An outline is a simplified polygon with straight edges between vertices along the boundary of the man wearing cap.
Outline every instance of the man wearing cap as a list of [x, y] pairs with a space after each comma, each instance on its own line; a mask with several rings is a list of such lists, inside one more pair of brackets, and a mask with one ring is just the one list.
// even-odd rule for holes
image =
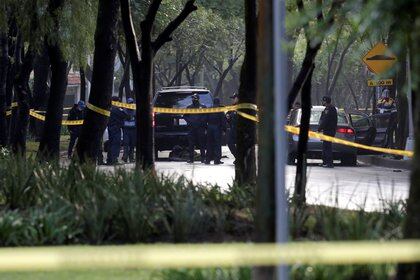
[[[111, 111], [110, 117], [108, 123], [108, 133], [109, 141], [107, 157], [107, 165], [113, 165], [118, 163], [118, 158], [120, 153], [121, 143], [121, 131], [125, 121], [128, 117], [126, 113], [125, 113], [123, 109], [116, 106], [112, 106]], [[121, 102], [117, 96], [113, 96], [111, 101]]]
[[[236, 160], [236, 155], [237, 151], [236, 146], [237, 136], [236, 138], [237, 132], [236, 134], [237, 128], [237, 121], [238, 117], [236, 111], [231, 111], [227, 113], [227, 118], [229, 126], [229, 130], [228, 145], [229, 149]], [[232, 105], [237, 105], [239, 101], [239, 97], [237, 93], [235, 93], [229, 98], [233, 99]]]
[[[183, 116], [187, 124], [188, 128], [189, 132], [188, 131], [189, 153], [189, 158], [188, 163], [194, 163], [194, 151], [197, 143], [200, 150], [201, 163], [205, 163], [205, 143], [206, 139], [205, 137], [205, 133], [207, 122], [207, 116], [204, 114], [187, 114]], [[206, 106], [200, 103], [199, 96], [197, 93], [192, 96], [192, 104], [186, 108], [193, 109], [206, 108]]]
[[[68, 130], [70, 134], [70, 140], [68, 150], [68, 158], [71, 159], [73, 153], [73, 149], [77, 140], [80, 135], [82, 127], [82, 125], [68, 125]], [[75, 103], [73, 107], [69, 112], [69, 114], [67, 120], [72, 121], [79, 120], [83, 120], [84, 118], [84, 110], [86, 106], [84, 101], [80, 100], [76, 105]]]
[[[223, 164], [221, 157], [221, 145], [222, 131], [226, 131], [226, 118], [225, 113], [221, 112], [217, 113], [208, 114], [207, 119], [207, 141], [206, 164], [210, 164], [211, 160], [214, 160], [214, 165]], [[214, 108], [220, 107], [220, 99], [215, 97], [214, 102]]]
[[[318, 131], [323, 133], [325, 135], [334, 137], [336, 134], [337, 124], [338, 120], [336, 108], [332, 105], [330, 97], [324, 96], [322, 99], [322, 104], [325, 108], [320, 118]], [[334, 168], [333, 161], [332, 143], [328, 141], [323, 141], [323, 149], [322, 153], [323, 161], [323, 167], [330, 168]]]
[[[125, 113], [127, 114], [127, 118], [124, 122], [123, 131], [123, 137], [124, 151], [122, 159], [124, 162], [131, 161], [129, 162], [134, 162], [134, 149], [136, 145], [136, 119], [135, 110], [129, 109], [124, 109]], [[132, 98], [128, 98], [127, 101], [128, 104], [134, 104], [134, 99]]]

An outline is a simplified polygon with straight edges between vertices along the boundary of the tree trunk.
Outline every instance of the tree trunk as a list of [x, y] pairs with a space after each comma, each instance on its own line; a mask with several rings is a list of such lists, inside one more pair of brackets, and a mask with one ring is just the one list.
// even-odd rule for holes
[[48, 44], [48, 53], [50, 58], [52, 75], [51, 76], [50, 96], [49, 97], [43, 132], [41, 136], [39, 149], [37, 155], [39, 159], [46, 160], [59, 160], [60, 144], [61, 127], [64, 99], [67, 87], [67, 70], [68, 64], [65, 59], [58, 43]]
[[350, 93], [353, 98], [353, 102], [354, 100], [356, 110], [359, 110], [359, 104], [357, 98], [357, 97], [351, 84], [351, 83], [347, 77], [345, 77], [345, 80], [349, 89]]
[[171, 38], [172, 34], [179, 26], [193, 11], [198, 10], [194, 4], [196, 0], [191, 0], [187, 1], [182, 11], [174, 20], [170, 22], [158, 37], [152, 42], [151, 34], [156, 15], [161, 4], [161, 0], [154, 0], [150, 3], [149, 8], [144, 21], [141, 22], [140, 26], [142, 34], [141, 39], [141, 61], [140, 59], [139, 50], [132, 20], [130, 6], [128, 0], [121, 0], [121, 4], [122, 18], [126, 39], [129, 49], [133, 74], [133, 80], [136, 99], [137, 134], [136, 155], [136, 165], [138, 169], [145, 170], [154, 170], [154, 130], [152, 126], [152, 109], [151, 105], [153, 82], [152, 82], [154, 54], [166, 43], [172, 40]]
[[[256, 82], [257, 73], [255, 65], [257, 65], [257, 21], [256, 0], [245, 0], [245, 14], [246, 36], [246, 41], [245, 45], [246, 49], [244, 60], [241, 71], [239, 94], [239, 103], [250, 103], [255, 104], [256, 102], [257, 80]], [[253, 121], [240, 117], [239, 116], [237, 127], [237, 155], [235, 169], [235, 177], [239, 184], [256, 184], [256, 157], [255, 153], [256, 131], [256, 123]], [[255, 112], [248, 110], [247, 114], [255, 115]]]
[[[49, 96], [49, 92], [48, 83], [50, 72], [50, 63], [48, 53], [45, 46], [35, 58], [34, 65], [34, 79], [32, 105], [35, 110], [45, 110], [48, 102]], [[30, 127], [31, 134], [39, 141], [42, 133], [43, 126], [43, 122], [32, 117]]]
[[[111, 106], [111, 100], [113, 89], [114, 64], [116, 55], [117, 45], [117, 29], [119, 0], [100, 0], [99, 4], [96, 31], [95, 34], [95, 49], [93, 65], [92, 85], [89, 99], [89, 103], [102, 109], [109, 110]], [[109, 118], [91, 110], [87, 110], [84, 123], [77, 147], [77, 153], [80, 161], [85, 162], [89, 161], [93, 162], [96, 160], [102, 136], [106, 127]]]
[[311, 92], [312, 76], [314, 69], [314, 65], [312, 65], [311, 69], [308, 76], [302, 89], [301, 96], [302, 115], [301, 118], [299, 138], [298, 144], [297, 159], [297, 163], [295, 183], [294, 197], [294, 201], [296, 204], [296, 208], [299, 209], [306, 204], [306, 185], [307, 163], [307, 149], [308, 135], [310, 127], [311, 104]]
[[[413, 111], [414, 133], [415, 144], [414, 145], [414, 156], [412, 161], [409, 197], [407, 201], [406, 218], [404, 224], [404, 239], [419, 239], [420, 237], [420, 187], [420, 98], [415, 98], [415, 106]], [[407, 45], [409, 46], [411, 73], [414, 78], [411, 85], [412, 91], [412, 96], [415, 97], [419, 91], [420, 85], [420, 79], [414, 77], [420, 72], [420, 58], [418, 44], [420, 37], [420, 32], [417, 27], [412, 35]], [[420, 262], [412, 264], [402, 264], [398, 266], [397, 280], [409, 280], [420, 279]]]
[[344, 60], [347, 53], [353, 43], [354, 43], [355, 39], [356, 38], [350, 38], [350, 40], [346, 46], [341, 54], [334, 74], [330, 85], [327, 92], [327, 96], [329, 96], [331, 97], [334, 91], [338, 78], [341, 73], [342, 68], [344, 64]]
[[316, 56], [318, 52], [321, 47], [322, 42], [319, 43], [314, 46], [311, 46], [311, 42], [309, 41], [308, 41], [306, 48], [305, 56], [300, 71], [293, 84], [292, 88], [289, 93], [288, 98], [288, 109], [289, 111], [292, 107], [294, 102], [303, 85], [307, 79], [311, 70], [313, 64]]
[[26, 143], [27, 133], [29, 121], [30, 99], [30, 91], [28, 83], [33, 67], [34, 57], [34, 53], [31, 46], [29, 45], [27, 53], [25, 56], [22, 64], [19, 68], [19, 73], [15, 81], [14, 87], [17, 98], [18, 103], [16, 123], [15, 128], [12, 134], [11, 141], [11, 145], [13, 153], [18, 154], [22, 156], [25, 155], [26, 149]]
[[[14, 90], [16, 87], [16, 77], [19, 75], [20, 67], [22, 63], [22, 54], [21, 56], [23, 45], [22, 38], [16, 26], [16, 39], [11, 41], [14, 41], [13, 50], [12, 52], [13, 56], [13, 62], [10, 66], [9, 70], [9, 74], [7, 88], [7, 93], [10, 97], [11, 101], [16, 104], [18, 103], [18, 96]], [[9, 128], [9, 144], [13, 150], [13, 146], [16, 141], [16, 131], [18, 127], [17, 125], [19, 120], [19, 110], [18, 106], [12, 106], [12, 115], [10, 119]]]
[[[233, 67], [236, 62], [239, 58], [240, 57], [237, 57], [229, 61], [229, 65], [228, 66], [222, 73], [219, 79], [215, 90], [214, 91], [214, 95], [215, 97], [219, 97], [221, 94], [223, 87], [224, 80], [225, 80], [230, 71]], [[248, 71], [252, 71], [256, 72], [255, 71], [254, 69], [252, 70], [246, 70]], [[252, 67], [254, 68], [256, 67]]]
[[[271, 243], [275, 242], [275, 222], [276, 218], [275, 213], [275, 161], [274, 130], [274, 99], [273, 90], [274, 84], [273, 75], [274, 71], [273, 62], [273, 13], [272, 1], [259, 0], [258, 5], [259, 11], [258, 22], [257, 69], [257, 87], [259, 114], [260, 121], [258, 128], [259, 130], [258, 169], [256, 205], [256, 242], [263, 243]], [[273, 280], [275, 276], [275, 267], [260, 267], [255, 269], [255, 279]]]
[[6, 87], [8, 68], [9, 64], [8, 49], [8, 42], [6, 33], [0, 32], [0, 148], [7, 146], [7, 133], [6, 110]]
[[397, 100], [397, 105], [398, 123], [396, 135], [396, 148], [405, 150], [406, 140], [409, 132], [408, 115], [408, 108], [409, 104], [408, 103], [407, 94], [404, 88], [406, 84], [406, 53], [398, 63], [400, 63], [400, 70], [397, 74], [396, 80]]
[[154, 21], [154, 17], [152, 22], [148, 21], [147, 19], [141, 23], [141, 32], [142, 30], [141, 43], [142, 48], [141, 55], [140, 70], [138, 78], [139, 82], [139, 94], [136, 99], [137, 109], [137, 120], [143, 120], [137, 123], [137, 134], [136, 161], [138, 168], [145, 170], [149, 169], [154, 170], [154, 130], [152, 126], [153, 112], [151, 105], [152, 95], [152, 78], [154, 51], [152, 45], [151, 32]]

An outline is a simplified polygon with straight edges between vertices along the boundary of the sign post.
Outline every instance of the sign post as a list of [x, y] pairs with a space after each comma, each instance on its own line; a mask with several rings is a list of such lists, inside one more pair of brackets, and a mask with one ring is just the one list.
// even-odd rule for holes
[[[381, 42], [375, 45], [362, 59], [364, 63], [372, 73], [377, 75], [381, 75], [391, 69], [397, 61], [397, 58], [386, 45]], [[372, 80], [368, 80], [368, 87], [376, 87], [375, 95], [373, 99], [374, 101], [372, 105], [372, 115], [376, 110], [377, 106], [375, 101], [381, 97], [381, 93], [382, 87], [390, 86], [394, 84], [393, 79], [386, 79], [376, 80], [370, 79]]]
[[[286, 141], [286, 135], [284, 128], [286, 117], [287, 91], [286, 87], [287, 83], [286, 67], [287, 63], [287, 57], [285, 52], [281, 45], [286, 40], [285, 25], [285, 0], [273, 0], [273, 39], [274, 45], [273, 49], [274, 53], [274, 94], [275, 106], [274, 110], [275, 114], [275, 138], [275, 174], [276, 206], [276, 243], [286, 243], [288, 240], [288, 208], [285, 185]], [[288, 266], [282, 265], [277, 268], [277, 280], [285, 280], [289, 279], [288, 274]]]
[[[406, 150], [413, 151], [414, 149], [414, 132], [413, 113], [412, 102], [411, 77], [410, 55], [409, 51], [407, 51], [407, 52], [407, 61], [406, 65], [407, 69], [406, 71], [407, 75], [407, 84], [408, 82], [407, 91], [408, 108], [409, 120], [409, 134], [406, 143]], [[405, 161], [406, 160], [410, 159], [408, 157], [404, 157]]]
[[397, 57], [382, 43], [378, 43], [364, 56], [362, 60], [367, 66], [371, 72], [378, 75], [384, 73], [390, 69], [397, 61]]

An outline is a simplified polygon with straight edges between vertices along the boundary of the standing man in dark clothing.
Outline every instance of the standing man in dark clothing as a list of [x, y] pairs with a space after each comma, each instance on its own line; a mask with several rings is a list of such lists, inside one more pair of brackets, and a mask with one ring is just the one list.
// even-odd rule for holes
[[[124, 122], [123, 131], [123, 137], [124, 151], [122, 159], [124, 162], [131, 161], [129, 162], [134, 162], [134, 149], [136, 145], [136, 121], [135, 110], [129, 109], [124, 109], [125, 113], [127, 114], [127, 118]], [[134, 104], [134, 99], [132, 98], [128, 98], [127, 101], [128, 104]]]
[[[238, 116], [236, 111], [232, 111], [227, 113], [227, 118], [229, 125], [230, 131], [229, 129], [228, 145], [229, 149], [236, 160], [237, 148], [236, 150], [237, 132], [237, 122]], [[239, 100], [237, 92], [230, 97], [233, 101], [232, 105], [237, 105], [239, 101]]]
[[[215, 165], [222, 164], [221, 157], [221, 145], [222, 131], [226, 131], [226, 115], [222, 112], [220, 113], [216, 113], [208, 114], [207, 119], [207, 143], [206, 164], [210, 164], [210, 161], [213, 160]], [[220, 98], [214, 98], [214, 107], [220, 107]]]
[[[68, 158], [71, 159], [73, 154], [73, 149], [80, 134], [82, 127], [82, 125], [68, 125], [68, 130], [70, 134], [70, 140], [68, 150]], [[72, 121], [79, 120], [83, 120], [84, 118], [84, 110], [86, 106], [84, 101], [80, 100], [76, 105], [75, 103], [73, 107], [70, 111], [67, 120]]]
[[[117, 164], [121, 146], [121, 132], [124, 122], [127, 118], [127, 114], [125, 113], [123, 109], [115, 106], [112, 106], [109, 120], [108, 125], [108, 133], [109, 141], [107, 157], [107, 164], [112, 165]], [[121, 102], [117, 96], [113, 96], [111, 101]]]
[[[197, 143], [200, 150], [201, 162], [204, 163], [205, 161], [205, 142], [206, 140], [205, 135], [207, 120], [207, 116], [204, 114], [188, 114], [183, 117], [187, 122], [189, 133], [188, 131], [189, 153], [189, 158], [188, 163], [194, 163], [194, 148]], [[197, 93], [192, 96], [192, 104], [187, 107], [187, 108], [191, 109], [206, 108], [206, 106], [200, 103], [199, 96]]]
[[[322, 99], [322, 104], [325, 108], [320, 118], [318, 131], [323, 133], [325, 135], [334, 137], [336, 134], [337, 124], [338, 120], [336, 108], [331, 104], [331, 98], [325, 95]], [[334, 168], [333, 162], [333, 158], [332, 143], [328, 141], [323, 141], [323, 167], [330, 168]]]

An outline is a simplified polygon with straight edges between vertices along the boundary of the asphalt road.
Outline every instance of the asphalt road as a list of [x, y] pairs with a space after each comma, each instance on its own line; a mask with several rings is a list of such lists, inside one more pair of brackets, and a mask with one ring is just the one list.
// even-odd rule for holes
[[[319, 204], [350, 209], [364, 209], [368, 211], [382, 209], [387, 203], [408, 198], [409, 186], [409, 171], [403, 170], [397, 170], [360, 164], [356, 167], [343, 167], [338, 165], [333, 169], [326, 169], [318, 166], [319, 161], [311, 161], [308, 168], [307, 197], [307, 202], [311, 204]], [[157, 171], [162, 174], [175, 177], [183, 176], [195, 183], [202, 184], [218, 184], [221, 188], [227, 190], [232, 183], [235, 171], [232, 156], [225, 147], [222, 154], [228, 158], [222, 159], [224, 165], [206, 165], [199, 162], [192, 164], [188, 164], [185, 162], [175, 162], [165, 159], [169, 153], [159, 153], [161, 159], [156, 164]], [[292, 195], [296, 168], [293, 166], [286, 166], [286, 187], [288, 192]], [[134, 168], [133, 164], [128, 164], [117, 167], [120, 168]], [[112, 169], [112, 167], [100, 167], [106, 169]]]

